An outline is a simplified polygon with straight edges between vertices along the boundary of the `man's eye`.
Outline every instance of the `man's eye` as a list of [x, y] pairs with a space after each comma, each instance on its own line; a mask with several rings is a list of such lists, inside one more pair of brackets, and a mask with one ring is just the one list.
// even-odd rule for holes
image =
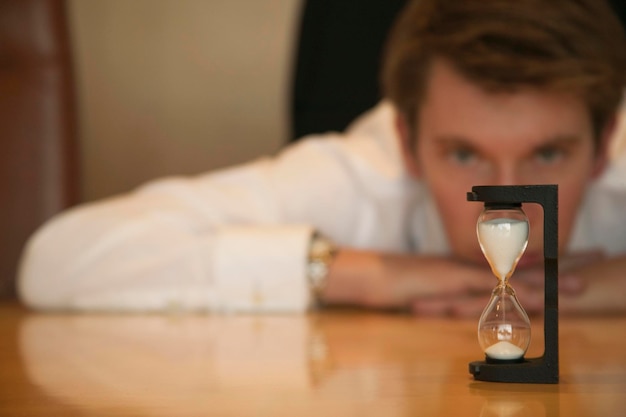
[[535, 153], [535, 158], [537, 162], [544, 164], [552, 164], [557, 162], [564, 158], [566, 152], [562, 149], [555, 147], [547, 147], [537, 150]]
[[448, 155], [452, 161], [462, 165], [468, 165], [473, 163], [477, 161], [477, 156], [475, 152], [470, 149], [462, 148], [450, 150]]

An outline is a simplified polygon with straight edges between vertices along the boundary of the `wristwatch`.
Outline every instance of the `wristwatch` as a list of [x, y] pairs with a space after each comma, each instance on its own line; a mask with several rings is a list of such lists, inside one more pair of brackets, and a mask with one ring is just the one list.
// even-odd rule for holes
[[337, 253], [337, 247], [331, 240], [316, 232], [312, 235], [310, 244], [307, 265], [307, 276], [312, 296], [319, 303], [321, 294], [325, 287], [331, 264]]

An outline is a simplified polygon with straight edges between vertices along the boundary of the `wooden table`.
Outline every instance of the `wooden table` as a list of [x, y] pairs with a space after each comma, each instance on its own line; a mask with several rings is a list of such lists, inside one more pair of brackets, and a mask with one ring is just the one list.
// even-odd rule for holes
[[[302, 315], [229, 316], [178, 314], [149, 315], [79, 314], [36, 314], [14, 304], [0, 304], [0, 416], [379, 416], [626, 416], [626, 318], [570, 318], [560, 320], [561, 383], [552, 385], [491, 383], [474, 381], [468, 372], [468, 362], [483, 358], [476, 340], [476, 321], [415, 318], [407, 315], [341, 311], [332, 311]], [[540, 356], [543, 346], [540, 324], [534, 323], [535, 338], [528, 356]]]

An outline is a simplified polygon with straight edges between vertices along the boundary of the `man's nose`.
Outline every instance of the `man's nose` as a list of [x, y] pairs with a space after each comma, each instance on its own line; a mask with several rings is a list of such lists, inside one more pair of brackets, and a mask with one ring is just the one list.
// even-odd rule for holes
[[508, 164], [504, 163], [495, 167], [492, 180], [494, 185], [521, 185], [521, 179], [517, 169], [514, 164]]

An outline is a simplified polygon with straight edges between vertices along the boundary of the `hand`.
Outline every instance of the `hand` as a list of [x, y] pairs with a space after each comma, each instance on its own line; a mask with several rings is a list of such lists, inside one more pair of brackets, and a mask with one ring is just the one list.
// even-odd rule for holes
[[584, 290], [573, 296], [565, 295], [559, 299], [559, 309], [562, 314], [626, 314], [626, 281], [623, 274], [626, 269], [626, 256], [622, 255], [617, 257], [599, 256], [597, 260], [575, 265], [575, 268], [566, 274], [578, 277], [584, 283]]
[[[585, 283], [581, 277], [576, 274], [577, 270], [605, 259], [605, 255], [600, 251], [586, 251], [584, 252], [576, 252], [563, 255], [559, 257], [559, 290], [565, 293], [571, 293], [575, 294], [580, 292], [585, 288]], [[519, 268], [515, 273], [515, 283], [524, 282], [538, 288], [543, 288], [544, 284], [544, 270], [543, 263], [529, 268]]]
[[349, 304], [375, 308], [409, 308], [424, 305], [423, 314], [455, 314], [458, 299], [469, 295], [483, 300], [480, 309], [484, 308], [485, 303], [497, 281], [488, 268], [478, 267], [440, 257], [423, 257], [411, 255], [399, 255], [342, 249], [331, 266], [327, 287], [323, 293], [324, 301], [330, 304]]
[[[419, 298], [413, 301], [412, 306], [414, 311], [419, 314], [438, 315], [444, 314], [462, 317], [478, 317], [487, 304], [489, 296], [468, 293], [458, 297]], [[578, 295], [583, 294], [587, 286], [587, 281], [575, 272], [579, 269], [588, 266], [605, 259], [603, 253], [598, 251], [573, 253], [559, 258], [559, 294], [571, 299]], [[543, 265], [538, 265], [530, 268], [521, 269], [515, 272], [512, 285], [521, 304], [529, 315], [542, 314], [544, 307], [544, 272]]]
[[[331, 267], [328, 284], [322, 296], [328, 304], [348, 304], [374, 308], [408, 308], [419, 315], [466, 317], [476, 317], [482, 312], [497, 281], [489, 269], [452, 260], [448, 258], [385, 254], [344, 249], [339, 254]], [[542, 264], [516, 272], [513, 286], [522, 304], [529, 315], [541, 313], [544, 306], [543, 300], [544, 280]], [[573, 296], [582, 293], [586, 286], [586, 281], [571, 272], [598, 261], [602, 256], [597, 252], [588, 252], [562, 257], [560, 261], [560, 295]]]

